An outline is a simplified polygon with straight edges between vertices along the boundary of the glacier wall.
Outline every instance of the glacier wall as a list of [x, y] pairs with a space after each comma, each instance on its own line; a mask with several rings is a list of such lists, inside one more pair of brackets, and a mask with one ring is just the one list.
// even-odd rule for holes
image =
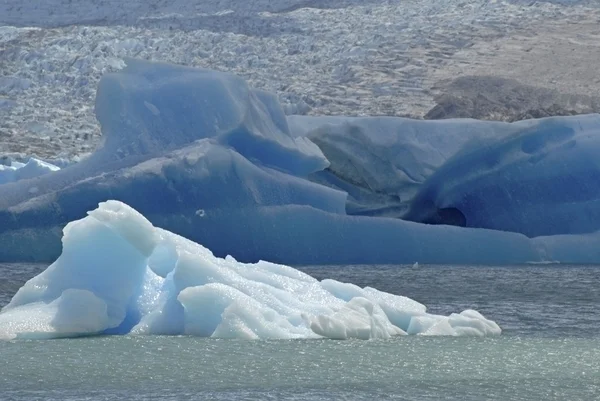
[[370, 263], [467, 263], [499, 264], [547, 261], [590, 263], [600, 262], [596, 232], [600, 221], [597, 211], [598, 169], [593, 156], [600, 127], [600, 117], [595, 115], [527, 121], [513, 124], [458, 120], [428, 122], [397, 118], [285, 117], [274, 95], [253, 89], [237, 76], [218, 72], [129, 59], [125, 69], [101, 78], [95, 109], [105, 138], [103, 147], [83, 161], [50, 174], [0, 185], [0, 261], [52, 261], [60, 255], [62, 230], [69, 221], [81, 219], [100, 202], [112, 199], [130, 204], [155, 225], [207, 246], [217, 257], [232, 256], [247, 263], [263, 260], [289, 264]]

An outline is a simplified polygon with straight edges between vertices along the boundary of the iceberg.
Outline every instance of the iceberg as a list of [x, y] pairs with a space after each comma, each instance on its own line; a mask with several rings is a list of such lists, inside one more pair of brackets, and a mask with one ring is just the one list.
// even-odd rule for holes
[[325, 169], [308, 177], [314, 181], [348, 193], [347, 212], [354, 215], [384, 216], [401, 218], [407, 211], [411, 201], [428, 178], [466, 145], [476, 140], [489, 140], [518, 132], [518, 125], [462, 119], [439, 121], [428, 121], [391, 117], [369, 117], [289, 116], [288, 121], [292, 135], [306, 137], [318, 145], [331, 164]]
[[60, 170], [59, 167], [33, 157], [28, 160], [27, 164], [13, 161], [8, 165], [0, 165], [0, 185], [12, 182], [34, 178], [53, 172]]
[[378, 339], [407, 334], [436, 335], [494, 335], [502, 333], [498, 325], [472, 309], [448, 316], [428, 314], [424, 305], [408, 298], [333, 280], [320, 281], [292, 267], [262, 261], [255, 264], [243, 264], [229, 256], [223, 259], [214, 256], [207, 248], [167, 231], [153, 226], [144, 216], [125, 204], [117, 201], [106, 201], [81, 220], [69, 223], [64, 230], [62, 255], [43, 272], [26, 283], [0, 312], [0, 339], [41, 339], [106, 334], [150, 335], [155, 334], [181, 334], [217, 338], [260, 339], [326, 338], [337, 339]]
[[530, 237], [569, 234], [593, 233], [600, 229], [600, 166], [597, 155], [600, 150], [600, 115], [588, 115], [569, 118], [549, 118], [513, 124], [521, 129], [513, 134], [484, 141], [465, 148], [455, 155], [431, 175], [411, 201], [409, 213], [402, 217], [408, 220], [441, 224], [450, 224], [460, 219], [461, 225], [522, 233]]
[[[0, 200], [0, 261], [53, 261], [62, 253], [62, 228], [109, 199], [124, 202], [143, 214], [152, 224], [207, 247], [217, 257], [231, 256], [246, 263], [264, 260], [284, 264], [435, 263], [502, 264], [551, 261], [586, 263], [600, 262], [597, 232], [600, 221], [595, 210], [595, 167], [592, 153], [600, 122], [596, 115], [530, 121], [514, 124], [459, 120], [425, 122], [400, 118], [285, 117], [275, 95], [251, 88], [240, 78], [228, 73], [128, 59], [126, 69], [102, 77], [96, 99], [96, 112], [103, 131], [104, 145], [88, 158], [53, 173], [2, 185]], [[555, 222], [539, 222], [545, 216], [556, 216]], [[575, 131], [573, 139], [563, 132]]]
[[584, 115], [569, 117], [557, 117], [509, 123], [456, 119], [437, 121], [427, 121], [386, 117], [327, 117], [289, 116], [289, 125], [293, 135], [306, 136], [319, 146], [330, 163], [329, 167], [310, 176], [313, 181], [348, 193], [347, 212], [354, 215], [387, 216], [430, 224], [443, 224], [517, 232], [532, 237], [565, 234], [591, 233], [600, 229], [600, 168], [595, 156], [600, 148], [600, 115]]
[[235, 75], [197, 68], [193, 68], [128, 59], [126, 68], [118, 73], [104, 75], [99, 84], [96, 101], [96, 113], [106, 139], [102, 153], [103, 158], [108, 159], [114, 157], [123, 158], [131, 155], [154, 154], [178, 148], [200, 139], [214, 138], [217, 143], [234, 149], [248, 159], [255, 160], [266, 166], [283, 170], [292, 174], [302, 175], [317, 171], [327, 166], [328, 162], [316, 145], [302, 137], [291, 137], [286, 118], [275, 96], [267, 92], [251, 89], [245, 81]]

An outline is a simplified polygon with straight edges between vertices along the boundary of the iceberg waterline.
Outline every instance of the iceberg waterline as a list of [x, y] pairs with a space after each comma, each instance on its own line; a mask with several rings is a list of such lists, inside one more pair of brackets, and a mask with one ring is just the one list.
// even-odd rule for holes
[[103, 147], [78, 164], [38, 177], [0, 186], [0, 261], [53, 261], [61, 254], [62, 228], [70, 221], [80, 219], [99, 203], [112, 198], [131, 205], [157, 226], [204, 245], [220, 258], [229, 255], [247, 263], [262, 260], [290, 264], [420, 263], [461, 263], [502, 264], [548, 261], [568, 263], [600, 263], [598, 198], [600, 191], [596, 178], [600, 172], [593, 155], [600, 138], [600, 116], [595, 115], [528, 121], [512, 124], [468, 120], [420, 121], [400, 118], [286, 117], [274, 95], [250, 88], [241, 78], [220, 72], [128, 59], [125, 70], [102, 77], [96, 98], [96, 111], [105, 139]]
[[218, 338], [268, 339], [316, 338], [349, 339], [374, 339], [409, 334], [438, 335], [489, 335], [502, 333], [498, 325], [472, 310], [446, 316], [428, 314], [424, 305], [408, 298], [333, 280], [319, 281], [291, 267], [262, 261], [255, 264], [240, 263], [231, 257], [217, 258], [207, 248], [154, 226], [134, 209], [118, 201], [109, 201], [101, 204], [85, 218], [68, 224], [64, 230], [63, 251], [60, 257], [42, 273], [27, 282], [0, 313], [0, 339], [40, 339], [100, 334], [182, 334]]

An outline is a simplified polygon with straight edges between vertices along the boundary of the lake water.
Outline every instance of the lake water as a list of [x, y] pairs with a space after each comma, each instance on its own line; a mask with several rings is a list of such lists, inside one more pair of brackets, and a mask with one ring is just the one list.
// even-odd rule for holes
[[[430, 312], [446, 314], [473, 307], [503, 327], [503, 336], [486, 338], [404, 337], [383, 341], [334, 341], [330, 340], [256, 341], [217, 340], [186, 337], [102, 337], [65, 340], [0, 342], [0, 400], [87, 400], [92, 399], [113, 400], [138, 399], [167, 400], [191, 399], [206, 400], [371, 400], [378, 399], [429, 400], [600, 400], [600, 286], [600, 266], [546, 266], [478, 267], [444, 266], [368, 266], [304, 267], [300, 269], [318, 278], [331, 278], [408, 296], [427, 305]], [[43, 269], [40, 265], [0, 265], [0, 305], [5, 305], [23, 282]]]

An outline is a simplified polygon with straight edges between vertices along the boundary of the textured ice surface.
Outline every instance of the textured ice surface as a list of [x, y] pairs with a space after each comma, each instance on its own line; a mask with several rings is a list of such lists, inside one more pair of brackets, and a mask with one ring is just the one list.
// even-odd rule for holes
[[31, 157], [27, 163], [22, 163], [13, 161], [10, 165], [4, 165], [0, 164], [0, 185], [21, 180], [33, 178], [52, 172], [60, 170], [60, 168], [54, 165]]
[[66, 337], [97, 334], [183, 334], [219, 338], [264, 339], [272, 338], [283, 339], [297, 338], [372, 339], [408, 334], [441, 335], [481, 335], [501, 334], [497, 324], [470, 310], [449, 317], [427, 314], [425, 306], [407, 298], [331, 280], [321, 282], [291, 267], [262, 261], [256, 264], [243, 264], [230, 257], [223, 259], [215, 257], [208, 249], [167, 231], [155, 227], [139, 213], [121, 202], [109, 201], [101, 204], [85, 218], [71, 223], [64, 230], [62, 255], [49, 268], [26, 283], [0, 313], [0, 339]]

